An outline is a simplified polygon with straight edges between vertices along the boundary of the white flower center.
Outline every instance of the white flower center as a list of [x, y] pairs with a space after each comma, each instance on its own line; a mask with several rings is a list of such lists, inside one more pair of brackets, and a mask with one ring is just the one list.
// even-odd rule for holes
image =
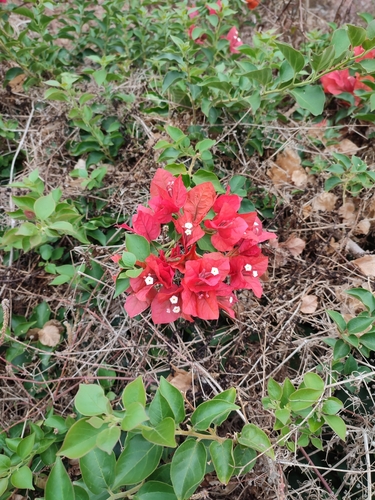
[[246, 264], [244, 267], [245, 271], [249, 272], [250, 271], [252, 270], [252, 265], [250, 264]]
[[259, 226], [259, 224], [256, 220], [254, 223], [254, 226]]
[[258, 273], [255, 269], [253, 272], [253, 277], [257, 277], [258, 275]]
[[171, 296], [169, 300], [170, 300], [171, 304], [177, 304], [178, 302], [178, 297], [174, 295], [172, 296]]
[[186, 229], [185, 232], [186, 235], [189, 236], [193, 233], [192, 232], [191, 229]]
[[211, 274], [215, 276], [219, 274], [219, 272], [218, 268], [214, 267], [212, 267], [211, 272]]
[[173, 313], [177, 313], [176, 314], [180, 312], [180, 307], [178, 306], [176, 306], [172, 309]]
[[148, 285], [152, 285], [154, 282], [154, 280], [152, 276], [149, 276], [145, 277], [145, 284]]
[[233, 303], [233, 297], [230, 297], [229, 299], [229, 303]]
[[193, 228], [193, 224], [190, 222], [186, 222], [184, 226], [186, 229], [191, 229]]

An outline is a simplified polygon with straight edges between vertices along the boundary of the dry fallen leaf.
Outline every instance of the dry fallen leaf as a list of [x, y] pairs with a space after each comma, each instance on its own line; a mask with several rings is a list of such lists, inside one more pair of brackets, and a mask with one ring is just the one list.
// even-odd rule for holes
[[325, 153], [330, 152], [334, 152], [346, 154], [354, 154], [358, 151], [359, 147], [351, 141], [348, 139], [343, 139], [340, 143], [328, 146], [325, 150]]
[[343, 218], [344, 222], [351, 224], [356, 221], [356, 212], [354, 203], [351, 201], [347, 201], [349, 202], [344, 203], [338, 210], [339, 215]]
[[313, 210], [318, 211], [333, 211], [337, 200], [337, 195], [336, 197], [333, 193], [325, 192], [321, 193], [321, 194], [314, 198], [312, 204]]
[[42, 329], [38, 331], [39, 340], [42, 344], [46, 346], [53, 347], [57, 345], [60, 341], [60, 336], [64, 329], [60, 322], [56, 320], [50, 320], [44, 325]]
[[303, 313], [307, 314], [311, 314], [315, 312], [317, 308], [318, 304], [318, 300], [317, 296], [313, 295], [306, 295], [302, 298], [300, 311]]
[[375, 277], [375, 255], [366, 255], [366, 256], [353, 260], [352, 263], [356, 265], [363, 274], [368, 277]]
[[267, 174], [271, 179], [275, 186], [279, 186], [285, 183], [292, 183], [298, 187], [303, 187], [307, 182], [307, 175], [304, 169], [301, 165], [301, 160], [298, 154], [294, 149], [286, 148], [284, 151], [277, 155], [276, 161], [272, 165]]
[[11, 80], [9, 81], [8, 85], [10, 88], [12, 93], [19, 93], [24, 92], [23, 85], [24, 82], [26, 78], [26, 74], [19, 74]]
[[369, 233], [371, 225], [370, 220], [366, 218], [359, 221], [354, 231], [355, 234], [361, 234], [366, 235]]
[[192, 373], [178, 368], [172, 365], [171, 366], [174, 373], [169, 375], [167, 378], [168, 382], [182, 392], [185, 393], [192, 388]]
[[291, 235], [286, 242], [280, 243], [280, 247], [286, 248], [293, 256], [297, 256], [301, 254], [305, 248], [306, 244], [306, 242], [300, 238], [296, 237], [295, 235]]

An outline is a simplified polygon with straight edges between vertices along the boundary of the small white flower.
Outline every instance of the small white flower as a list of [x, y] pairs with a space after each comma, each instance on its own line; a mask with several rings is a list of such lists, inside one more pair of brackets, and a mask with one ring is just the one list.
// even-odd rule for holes
[[172, 309], [173, 313], [177, 313], [176, 314], [180, 312], [180, 307], [178, 306], [176, 306]]
[[255, 269], [253, 272], [253, 277], [257, 277], [258, 275], [258, 273]]
[[186, 223], [185, 223], [184, 227], [187, 229], [192, 229], [193, 225], [192, 223], [188, 222]]
[[149, 276], [145, 277], [145, 284], [148, 285], [152, 285], [154, 282], [154, 280], [152, 276]]
[[252, 270], [252, 265], [250, 264], [246, 264], [244, 267], [245, 271], [249, 272], [250, 271]]
[[211, 272], [211, 274], [215, 276], [219, 274], [219, 272], [218, 268], [214, 267], [212, 267]]
[[186, 229], [185, 232], [186, 235], [189, 236], [193, 233], [192, 232], [191, 229]]
[[254, 226], [259, 226], [259, 224], [256, 220], [254, 223]]
[[177, 304], [178, 302], [178, 297], [174, 295], [172, 296], [171, 296], [169, 300], [170, 300], [171, 304]]
[[233, 303], [233, 297], [230, 297], [229, 299], [229, 303]]

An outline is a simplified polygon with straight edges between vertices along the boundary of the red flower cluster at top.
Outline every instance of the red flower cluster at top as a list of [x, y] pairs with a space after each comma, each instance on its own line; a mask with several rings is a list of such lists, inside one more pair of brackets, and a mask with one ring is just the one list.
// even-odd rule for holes
[[5, 3], [8, 1], [6, 0], [0, 0], [0, 3]]
[[250, 10], [254, 10], [259, 4], [259, 1], [257, 0], [246, 0], [247, 5]]
[[[334, 95], [338, 95], [345, 92], [352, 94], [354, 96], [356, 105], [360, 104], [361, 98], [353, 93], [354, 91], [359, 89], [364, 90], [371, 90], [369, 86], [364, 83], [363, 80], [375, 81], [372, 76], [360, 76], [357, 72], [354, 76], [350, 75], [349, 69], [345, 69], [341, 70], [337, 70], [329, 73], [321, 78], [321, 80], [324, 92]], [[357, 62], [361, 61], [364, 59], [371, 59], [375, 58], [375, 49], [370, 51], [364, 56], [355, 58]], [[360, 56], [365, 50], [360, 46], [354, 47], [353, 51], [355, 56]]]
[[[232, 27], [227, 35], [220, 37], [229, 41], [229, 51], [232, 53], [238, 53], [240, 52], [236, 49], [240, 46], [244, 44], [239, 37], [238, 30], [234, 27]], [[193, 36], [193, 30], [198, 27], [194, 24], [189, 27], [188, 32], [188, 37], [192, 39], [198, 44], [203, 46], [208, 35], [204, 33], [198, 37], [194, 39]], [[217, 0], [216, 4], [218, 9], [215, 9], [206, 5], [209, 15], [218, 15], [222, 10], [223, 6], [221, 0]], [[197, 9], [189, 12], [190, 19], [193, 19], [199, 16], [199, 12]], [[247, 0], [249, 8], [254, 8], [258, 4], [257, 0]], [[250, 7], [250, 2], [252, 6], [255, 2], [257, 4], [253, 7]], [[196, 6], [195, 4], [192, 6], [193, 10]]]
[[[159, 250], [158, 255], [151, 254], [142, 262], [136, 262], [143, 270], [137, 278], [131, 278], [124, 310], [132, 317], [141, 313], [151, 306], [152, 319], [156, 324], [169, 323], [181, 318], [191, 321], [196, 317], [207, 320], [218, 319], [220, 309], [224, 310], [230, 317], [234, 317], [233, 306], [237, 300], [233, 291], [240, 289], [251, 289], [258, 298], [262, 295], [262, 287], [259, 278], [267, 270], [268, 258], [262, 254], [258, 244], [276, 236], [272, 233], [263, 231], [261, 222], [255, 212], [238, 214], [242, 198], [237, 195], [228, 193], [217, 195], [211, 182], [206, 182], [187, 190], [180, 176], [176, 178], [166, 170], [158, 169], [151, 183], [149, 207], [139, 206], [137, 213], [132, 218], [133, 229], [124, 223], [120, 226], [144, 237], [149, 241], [157, 239], [161, 232], [161, 225], [172, 222], [177, 235], [176, 239], [172, 241], [168, 251]], [[211, 242], [216, 251], [200, 255], [197, 251], [196, 244], [208, 233], [211, 237]]]

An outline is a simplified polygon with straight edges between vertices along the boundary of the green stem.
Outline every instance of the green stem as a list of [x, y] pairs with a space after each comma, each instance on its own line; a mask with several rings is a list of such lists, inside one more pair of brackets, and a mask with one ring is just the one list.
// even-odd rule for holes
[[124, 498], [129, 498], [140, 489], [143, 484], [143, 480], [142, 483], [139, 484], [129, 490], [115, 494], [110, 494], [109, 500], [114, 500]]
[[177, 430], [175, 435], [180, 435], [190, 437], [194, 437], [198, 439], [199, 440], [209, 440], [216, 441], [220, 443], [222, 443], [228, 438], [223, 438], [213, 433], [207, 434], [199, 433], [191, 430], [185, 431], [181, 430]]

